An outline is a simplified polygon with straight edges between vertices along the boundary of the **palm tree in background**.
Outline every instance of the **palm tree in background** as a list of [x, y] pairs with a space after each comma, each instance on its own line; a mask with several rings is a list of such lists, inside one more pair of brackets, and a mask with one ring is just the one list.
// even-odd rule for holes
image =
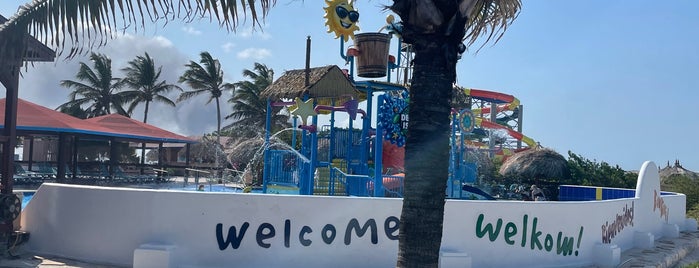
[[94, 69], [90, 67], [84, 62], [80, 62], [80, 66], [76, 76], [78, 81], [70, 80], [61, 80], [60, 85], [73, 90], [69, 95], [69, 101], [59, 106], [57, 109], [65, 109], [76, 106], [81, 107], [87, 106], [85, 109], [87, 113], [87, 117], [95, 117], [108, 114], [114, 112], [129, 117], [129, 113], [122, 107], [127, 103], [132, 100], [132, 96], [127, 92], [120, 91], [124, 84], [120, 78], [113, 77], [111, 63], [111, 59], [103, 54], [91, 53], [90, 58], [94, 66]]
[[[223, 129], [238, 129], [242, 130], [249, 129], [253, 132], [260, 132], [265, 129], [267, 103], [265, 98], [260, 97], [260, 93], [272, 83], [274, 79], [274, 71], [263, 64], [255, 62], [253, 70], [247, 69], [243, 70], [243, 76], [248, 79], [234, 83], [235, 89], [234, 94], [227, 102], [232, 104], [233, 112], [225, 117], [225, 119], [232, 119], [236, 121]], [[273, 113], [272, 124], [273, 131], [290, 126], [287, 121], [290, 116], [279, 114], [281, 107], [274, 107]], [[251, 135], [242, 135], [246, 137]]]
[[[145, 102], [143, 122], [147, 123], [150, 102], [156, 101], [174, 107], [176, 106], [174, 102], [165, 95], [173, 90], [183, 91], [179, 86], [173, 84], [169, 84], [164, 80], [160, 80], [162, 66], [159, 66], [156, 70], [154, 61], [146, 51], [145, 56], [137, 56], [135, 59], [128, 62], [128, 66], [121, 70], [127, 73], [123, 81], [125, 85], [133, 89], [132, 91], [126, 91], [134, 97], [129, 106], [128, 113], [131, 114], [137, 105]], [[142, 143], [141, 148], [141, 164], [145, 164], [145, 159], [146, 143]], [[144, 172], [143, 166], [140, 173]]]
[[126, 76], [123, 80], [123, 84], [135, 90], [131, 91], [125, 91], [134, 96], [127, 111], [130, 115], [139, 103], [145, 103], [143, 122], [147, 123], [149, 108], [149, 103], [156, 101], [174, 107], [177, 105], [172, 100], [165, 95], [173, 90], [183, 91], [178, 85], [169, 84], [164, 80], [160, 80], [162, 66], [155, 68], [155, 63], [148, 53], [143, 56], [138, 56], [133, 60], [128, 62], [128, 67], [123, 68], [122, 71], [126, 72]]
[[[201, 95], [207, 95], [208, 99], [206, 105], [215, 100], [217, 115], [217, 129], [216, 133], [218, 146], [220, 146], [221, 118], [220, 103], [220, 98], [225, 91], [230, 91], [234, 90], [234, 85], [230, 83], [223, 83], [224, 74], [219, 61], [215, 59], [207, 52], [201, 52], [199, 63], [191, 61], [186, 65], [187, 69], [183, 75], [179, 78], [179, 82], [188, 85], [192, 90], [186, 91], [181, 93], [177, 100], [179, 102], [190, 99], [193, 97]], [[218, 154], [216, 158], [216, 166], [218, 169]]]
[[89, 118], [88, 113], [88, 112], [79, 105], [71, 104], [63, 106], [63, 105], [56, 108], [59, 112], [73, 116], [81, 119], [85, 119]]

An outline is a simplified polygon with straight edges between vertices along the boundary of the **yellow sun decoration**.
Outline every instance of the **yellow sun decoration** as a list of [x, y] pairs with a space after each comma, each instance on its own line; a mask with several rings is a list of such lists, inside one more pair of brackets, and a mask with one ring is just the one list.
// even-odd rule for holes
[[327, 7], [324, 8], [325, 12], [326, 24], [328, 27], [328, 33], [333, 32], [335, 33], [335, 38], [343, 37], [345, 42], [354, 37], [354, 32], [359, 30], [358, 23], [359, 14], [353, 7], [352, 1], [342, 0], [325, 0]]

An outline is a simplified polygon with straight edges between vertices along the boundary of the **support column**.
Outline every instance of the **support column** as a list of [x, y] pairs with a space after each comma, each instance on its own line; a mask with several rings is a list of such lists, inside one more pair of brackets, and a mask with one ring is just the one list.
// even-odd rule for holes
[[141, 147], [141, 153], [140, 170], [140, 174], [143, 175], [145, 174], [145, 161], [146, 153], [145, 155], [146, 147], [146, 143], [144, 142]]
[[[163, 164], [163, 142], [160, 142], [158, 146], [158, 165], [162, 170]], [[187, 155], [189, 155], [189, 146], [187, 146]], [[189, 159], [187, 157], [187, 165]], [[187, 145], [189, 145], [188, 143]]]
[[371, 127], [371, 120], [373, 101], [373, 94], [374, 92], [371, 87], [367, 87], [367, 107], [366, 116], [363, 120], [362, 132], [361, 137], [360, 145], [361, 145], [360, 163], [362, 166], [361, 174], [368, 174], [369, 170], [368, 166], [369, 146], [369, 131]]
[[5, 194], [9, 194], [13, 192], [14, 160], [14, 150], [16, 143], [16, 130], [18, 93], [19, 75], [19, 69], [21, 65], [21, 57], [7, 59], [10, 64], [4, 64], [0, 68], [5, 70], [0, 70], [0, 81], [4, 86], [6, 91], [5, 117], [2, 132], [4, 137], [2, 145], [2, 155], [0, 158], [2, 170], [2, 188], [1, 193]]
[[[495, 151], [494, 153], [495, 147], [494, 137], [493, 133], [494, 131], [492, 128], [489, 132], [489, 144], [488, 142], [489, 148], [489, 157], [492, 159], [495, 155]], [[497, 115], [497, 106], [495, 103], [491, 102], [490, 109], [490, 120], [492, 123], [496, 123]]]
[[67, 150], [66, 145], [66, 140], [67, 138], [65, 133], [61, 133], [60, 132], [58, 141], [57, 164], [57, 180], [58, 182], [62, 182], [65, 180], [66, 176], [66, 171], [67, 163], [66, 154]]
[[[190, 152], [191, 144], [189, 143], [188, 142], [185, 146], [185, 151], [186, 149], [185, 155], [186, 153], [185, 162], [185, 167], [187, 167], [187, 169], [190, 165]], [[184, 175], [186, 179], [187, 178], [189, 177], [189, 172], [186, 168], [184, 171]], [[162, 143], [160, 143], [159, 147], [158, 156], [159, 154], [159, 157], [162, 152]], [[160, 165], [161, 163], [159, 162], [158, 164]], [[162, 169], [162, 165], [160, 168]]]
[[73, 138], [73, 143], [72, 157], [71, 161], [70, 170], [67, 170], [68, 174], [70, 174], [71, 179], [76, 179], [79, 174], [77, 174], [79, 157], [78, 158], [79, 150], [79, 137], [75, 136]]
[[[382, 161], [383, 141], [383, 126], [377, 121], [376, 127], [376, 131], [374, 143], [374, 175], [374, 188], [373, 197], [383, 197], [385, 196], [383, 184]], [[378, 95], [378, 102], [377, 106], [380, 107], [384, 103], [385, 99], [385, 95]]]
[[117, 146], [118, 143], [113, 139], [110, 139], [110, 143], [109, 141], [110, 146], [109, 163], [108, 174], [110, 178], [114, 178], [114, 176], [117, 166], [119, 154]]
[[32, 170], [33, 162], [33, 158], [34, 138], [33, 136], [29, 136], [29, 145], [28, 162], [28, 170], [30, 171]]
[[[522, 133], [523, 129], [523, 125], [522, 127], [523, 121], [523, 105], [519, 105], [518, 107], [517, 124], [517, 131], [520, 133]], [[522, 142], [523, 141], [519, 140], [517, 142], [517, 149], [521, 149], [522, 147]]]

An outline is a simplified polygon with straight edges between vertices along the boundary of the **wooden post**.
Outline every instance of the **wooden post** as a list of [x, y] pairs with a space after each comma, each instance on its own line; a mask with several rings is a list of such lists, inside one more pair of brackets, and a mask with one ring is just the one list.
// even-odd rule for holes
[[8, 51], [0, 56], [0, 81], [6, 89], [6, 99], [4, 125], [2, 131], [2, 135], [5, 139], [2, 145], [2, 154], [0, 158], [2, 170], [2, 188], [0, 192], [4, 194], [10, 194], [13, 192], [14, 160], [14, 150], [16, 143], [16, 134], [18, 91], [20, 73], [20, 69], [22, 62], [22, 52], [24, 48], [24, 37], [10, 34], [5, 34], [0, 36], [0, 40], [5, 39], [1, 42], [17, 42], [16, 45], [10, 45]]

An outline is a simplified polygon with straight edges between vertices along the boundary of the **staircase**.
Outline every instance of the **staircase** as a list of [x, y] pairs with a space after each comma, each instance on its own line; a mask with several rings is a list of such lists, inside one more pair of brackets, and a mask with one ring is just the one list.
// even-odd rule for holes
[[332, 182], [333, 190], [333, 194], [330, 193], [331, 183], [330, 168], [336, 167], [344, 172], [346, 171], [346, 165], [344, 160], [340, 159], [334, 159], [332, 164], [328, 167], [319, 167], [315, 170], [317, 171], [314, 180], [314, 186], [313, 195], [330, 196], [328, 195], [339, 196], [347, 196], [346, 192], [345, 185], [341, 180], [337, 179], [340, 176], [335, 175], [336, 179]]

